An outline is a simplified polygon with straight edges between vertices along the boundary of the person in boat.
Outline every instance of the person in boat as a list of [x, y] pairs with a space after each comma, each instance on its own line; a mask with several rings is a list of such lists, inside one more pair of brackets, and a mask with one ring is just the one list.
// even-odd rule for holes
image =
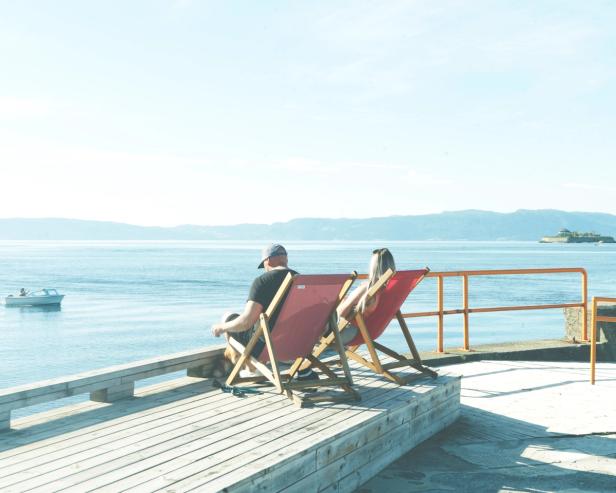
[[[246, 304], [242, 313], [235, 313], [225, 314], [221, 323], [212, 324], [211, 333], [216, 337], [224, 335], [226, 339], [232, 337], [246, 347], [257, 328], [261, 313], [267, 309], [288, 273], [296, 275], [296, 271], [288, 267], [288, 257], [286, 249], [281, 244], [270, 244], [262, 250], [261, 259], [258, 268], [266, 271], [254, 280], [249, 291]], [[301, 380], [319, 379], [317, 375], [310, 369], [308, 364], [305, 368], [300, 368], [297, 378]], [[224, 355], [226, 360], [233, 364], [239, 359], [239, 354], [228, 343]], [[262, 337], [252, 350], [252, 355], [258, 358], [266, 344]], [[277, 310], [273, 312], [269, 320], [269, 326], [273, 329], [280, 309], [280, 305]], [[224, 371], [230, 370], [227, 364]]]
[[25, 296], [29, 293], [24, 289], [26, 288], [21, 288], [19, 294], [19, 296]]
[[[343, 318], [346, 319], [356, 309], [366, 316], [373, 312], [378, 306], [380, 296], [380, 292], [368, 300], [367, 295], [370, 289], [389, 268], [396, 272], [395, 262], [392, 253], [386, 248], [380, 248], [373, 251], [369, 264], [368, 275], [368, 279], [361, 284], [341, 302], [337, 309], [337, 314], [339, 319]], [[349, 323], [341, 333], [342, 342], [345, 344], [355, 338], [359, 330], [350, 320]]]

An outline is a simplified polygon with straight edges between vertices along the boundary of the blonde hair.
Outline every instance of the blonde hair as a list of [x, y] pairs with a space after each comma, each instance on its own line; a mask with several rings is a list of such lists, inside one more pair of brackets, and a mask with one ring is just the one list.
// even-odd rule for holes
[[[370, 289], [381, 277], [388, 269], [390, 269], [395, 272], [396, 270], [394, 259], [390, 251], [386, 248], [381, 248], [373, 251], [368, 270], [368, 286], [366, 294]], [[367, 296], [364, 295], [360, 303], [360, 310], [364, 311], [366, 307]]]

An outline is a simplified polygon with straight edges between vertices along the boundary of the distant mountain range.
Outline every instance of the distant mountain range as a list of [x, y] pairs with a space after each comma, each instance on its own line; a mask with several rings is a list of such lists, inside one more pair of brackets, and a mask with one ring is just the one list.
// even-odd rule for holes
[[501, 213], [477, 210], [465, 210], [435, 214], [354, 219], [305, 218], [270, 224], [243, 224], [224, 226], [209, 226], [187, 225], [172, 227], [147, 227], [111, 222], [50, 218], [34, 219], [0, 219], [0, 240], [274, 240], [278, 241], [291, 240], [538, 240], [543, 236], [556, 234], [562, 227], [572, 231], [591, 232], [616, 236], [616, 215], [586, 212], [568, 212], [556, 210], [521, 210], [511, 213]]

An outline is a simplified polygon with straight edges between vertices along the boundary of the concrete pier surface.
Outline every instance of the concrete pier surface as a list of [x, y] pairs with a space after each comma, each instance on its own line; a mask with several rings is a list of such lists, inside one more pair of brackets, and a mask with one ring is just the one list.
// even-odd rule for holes
[[600, 363], [597, 367], [597, 382], [595, 386], [589, 385], [589, 363], [562, 362], [482, 361], [448, 366], [446, 370], [463, 374], [461, 395], [462, 413], [458, 421], [391, 464], [356, 491], [361, 493], [392, 492], [552, 492], [616, 492], [616, 363]]

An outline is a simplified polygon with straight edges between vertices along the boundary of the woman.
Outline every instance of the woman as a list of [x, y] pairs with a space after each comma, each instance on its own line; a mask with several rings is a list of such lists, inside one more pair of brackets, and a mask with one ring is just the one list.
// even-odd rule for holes
[[[369, 315], [377, 308], [381, 292], [379, 292], [369, 299], [367, 297], [368, 292], [388, 269], [396, 271], [394, 259], [390, 251], [386, 248], [381, 248], [373, 251], [369, 266], [368, 279], [364, 282], [356, 289], [344, 300], [340, 304], [337, 309], [338, 318], [347, 318], [356, 309], [365, 316]], [[341, 333], [343, 343], [345, 344], [354, 339], [358, 332], [358, 328], [350, 322]]]

